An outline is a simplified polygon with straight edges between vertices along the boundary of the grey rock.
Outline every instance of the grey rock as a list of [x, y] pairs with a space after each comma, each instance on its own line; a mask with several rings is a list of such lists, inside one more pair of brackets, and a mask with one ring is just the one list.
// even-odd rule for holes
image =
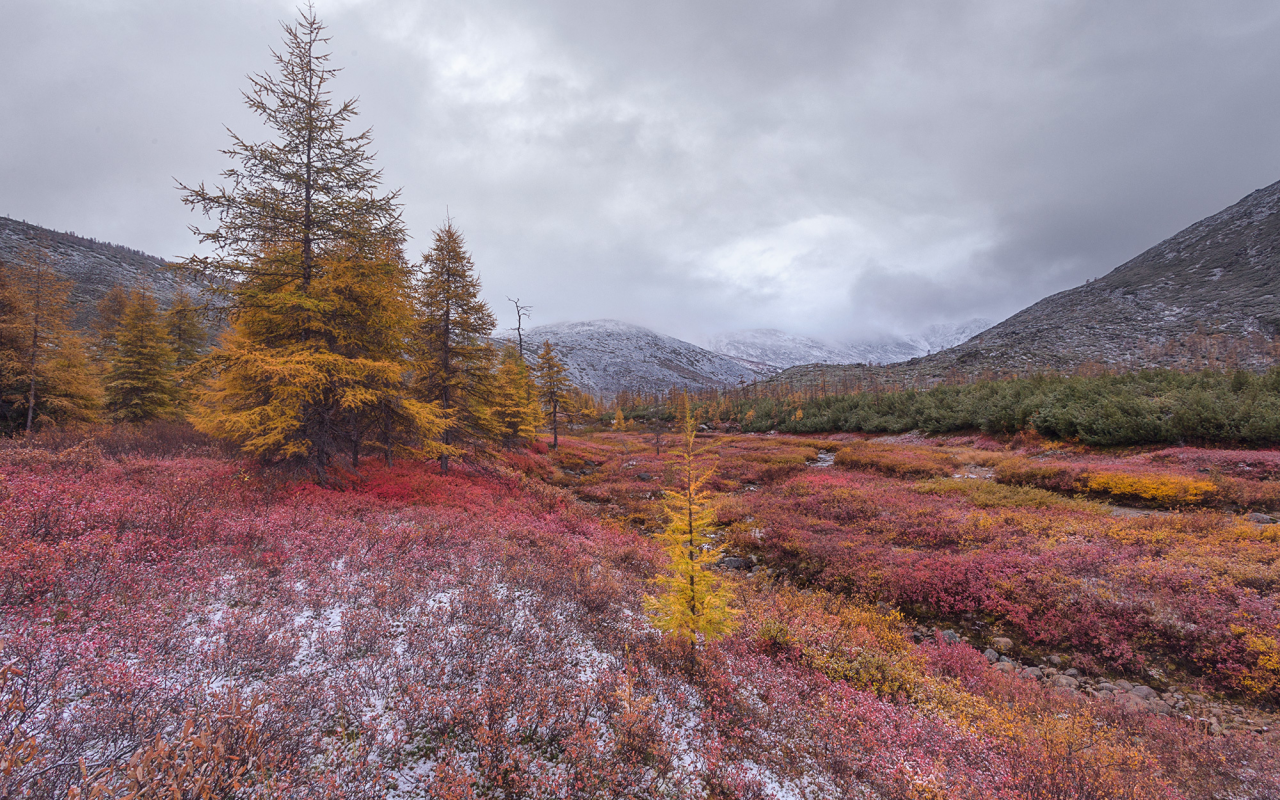
[[1063, 674], [1075, 678], [1079, 678], [1080, 674], [1078, 669], [1071, 668], [1066, 670], [1065, 670]]
[[1002, 672], [1002, 673], [1011, 675], [1015, 673], [1016, 669], [1015, 665], [1011, 662], [1006, 660], [998, 662], [994, 665], [995, 669]]
[[1131, 683], [1125, 680], [1119, 680], [1114, 683], [1117, 688], [1127, 692], [1131, 691], [1134, 687]]
[[1019, 676], [1029, 679], [1041, 680], [1044, 677], [1042, 671], [1036, 667], [1028, 667], [1021, 672]]
[[1051, 681], [1052, 685], [1063, 688], [1076, 689], [1079, 685], [1078, 681], [1065, 675], [1059, 675], [1052, 678]]
[[1012, 641], [1010, 639], [1003, 637], [996, 637], [991, 640], [991, 644], [993, 648], [1000, 652], [1007, 652], [1012, 649], [1013, 645]]
[[990, 663], [995, 663], [999, 661], [1000, 657], [998, 653], [993, 649], [988, 648], [983, 654], [986, 660]]
[[1048, 660], [1050, 664], [1056, 667], [1060, 667], [1063, 663], [1063, 659], [1058, 655], [1055, 654], [1050, 656]]
[[1115, 702], [1122, 708], [1128, 711], [1137, 713], [1150, 711], [1148, 704], [1139, 698], [1130, 693], [1125, 692], [1114, 695]]
[[957, 644], [961, 642], [961, 637], [954, 630], [943, 630], [940, 636], [941, 640], [949, 644]]
[[753, 565], [749, 559], [736, 557], [724, 557], [717, 562], [717, 566], [728, 569], [737, 570], [747, 570]]
[[1268, 515], [1254, 512], [1247, 515], [1246, 519], [1253, 523], [1267, 525], [1274, 524], [1276, 523], [1276, 519]]
[[1135, 685], [1129, 690], [1131, 694], [1144, 700], [1159, 699], [1159, 694], [1153, 689], [1144, 685]]

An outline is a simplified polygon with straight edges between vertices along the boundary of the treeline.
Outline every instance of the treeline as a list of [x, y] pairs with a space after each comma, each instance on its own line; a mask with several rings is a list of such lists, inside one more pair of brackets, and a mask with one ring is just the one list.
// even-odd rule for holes
[[[0, 267], [0, 424], [8, 435], [79, 421], [137, 422], [179, 418], [265, 462], [289, 462], [323, 479], [338, 459], [356, 467], [365, 453], [438, 458], [446, 470], [451, 458], [492, 445], [528, 444], [545, 425], [555, 441], [561, 426], [594, 411], [592, 400], [573, 389], [549, 342], [536, 357], [492, 344], [495, 316], [479, 297], [480, 281], [462, 235], [450, 219], [434, 232], [432, 249], [412, 264], [404, 252], [405, 234], [397, 192], [380, 193], [380, 173], [372, 167], [369, 132], [345, 132], [355, 115], [354, 101], [333, 104], [327, 84], [337, 71], [327, 66], [322, 26], [309, 9], [286, 32], [286, 48], [276, 58], [278, 74], [254, 77], [246, 102], [274, 134], [273, 140], [254, 144], [234, 135], [227, 187], [183, 186], [184, 202], [217, 222], [197, 235], [213, 252], [182, 264], [211, 289], [200, 305], [185, 296], [163, 311], [148, 294], [114, 291], [97, 310], [98, 326], [88, 337], [68, 329], [67, 284], [52, 273], [47, 252], [36, 244]], [[225, 331], [211, 347], [201, 311], [208, 305], [227, 315]]]
[[808, 397], [799, 394], [765, 397], [728, 396], [703, 401], [710, 413], [738, 422], [744, 431], [802, 433], [835, 432], [896, 433], [917, 430], [932, 434], [971, 431], [1008, 435], [1030, 430], [1047, 437], [1101, 446], [1151, 444], [1204, 443], [1262, 446], [1280, 444], [1280, 368], [1261, 374], [1245, 372], [1151, 370], [1115, 375], [1087, 376], [1046, 376], [986, 381], [960, 386], [941, 386], [926, 390], [894, 390]]

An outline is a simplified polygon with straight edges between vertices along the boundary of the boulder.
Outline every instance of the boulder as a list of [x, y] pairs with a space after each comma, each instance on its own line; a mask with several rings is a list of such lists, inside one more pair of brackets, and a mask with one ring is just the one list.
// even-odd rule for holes
[[1010, 639], [1003, 637], [996, 637], [991, 640], [991, 644], [994, 649], [1000, 652], [1006, 652], [1013, 648], [1013, 643]]
[[994, 649], [988, 648], [983, 654], [986, 660], [990, 663], [995, 663], [999, 660], [1000, 656]]
[[959, 644], [962, 638], [954, 631], [948, 629], [941, 632], [940, 637], [942, 641], [948, 644]]
[[1116, 703], [1122, 708], [1127, 711], [1134, 712], [1147, 712], [1150, 710], [1147, 704], [1139, 698], [1127, 692], [1116, 694], [1114, 698]]
[[1039, 680], [1043, 678], [1043, 673], [1038, 667], [1029, 667], [1019, 673], [1022, 678]]
[[1064, 675], [1059, 675], [1052, 678], [1051, 682], [1053, 686], [1069, 689], [1076, 689], [1079, 685], [1078, 681], [1071, 677]]
[[737, 570], [747, 570], [753, 565], [749, 559], [736, 557], [724, 557], [717, 562], [717, 566], [728, 569]]
[[1144, 700], [1148, 700], [1159, 699], [1159, 693], [1147, 686], [1138, 684], [1128, 690], [1131, 694]]
[[1009, 661], [1002, 661], [995, 664], [994, 666], [997, 670], [1010, 675], [1015, 673], [1016, 669], [1015, 665]]
[[1268, 515], [1255, 512], [1247, 515], [1246, 519], [1253, 523], [1267, 525], [1276, 523], [1276, 519]]

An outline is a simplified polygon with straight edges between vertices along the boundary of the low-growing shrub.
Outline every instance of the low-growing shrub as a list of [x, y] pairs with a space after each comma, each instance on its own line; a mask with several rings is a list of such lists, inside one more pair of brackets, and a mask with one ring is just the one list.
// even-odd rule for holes
[[905, 448], [871, 442], [854, 442], [838, 451], [835, 457], [835, 464], [848, 469], [873, 471], [893, 477], [904, 478], [934, 478], [953, 474], [959, 465], [952, 456], [922, 448]]

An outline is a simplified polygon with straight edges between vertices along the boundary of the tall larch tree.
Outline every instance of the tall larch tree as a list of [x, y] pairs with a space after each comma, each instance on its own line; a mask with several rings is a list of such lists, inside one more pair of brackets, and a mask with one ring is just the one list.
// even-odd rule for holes
[[165, 325], [154, 298], [146, 292], [138, 291], [130, 296], [114, 333], [115, 353], [104, 382], [106, 412], [112, 421], [134, 423], [174, 417], [178, 409], [179, 390], [175, 381], [175, 357]]
[[556, 356], [550, 340], [545, 340], [535, 367], [535, 377], [538, 395], [546, 415], [552, 434], [552, 448], [558, 447], [558, 435], [561, 417], [571, 384], [563, 365]]
[[[501, 434], [492, 416], [497, 355], [489, 340], [496, 323], [490, 308], [479, 296], [480, 282], [463, 237], [450, 219], [434, 232], [433, 248], [423, 256], [417, 288], [417, 334], [415, 338], [415, 363], [416, 387], [421, 399], [439, 404], [449, 417], [441, 436], [441, 443], [452, 450], [470, 443], [498, 438]], [[448, 471], [449, 453], [439, 456], [442, 470]]]
[[715, 542], [709, 535], [714, 517], [709, 492], [703, 487], [714, 471], [714, 466], [704, 466], [705, 450], [695, 447], [696, 421], [686, 401], [683, 405], [682, 446], [678, 453], [676, 489], [665, 492], [663, 508], [668, 524], [658, 538], [669, 558], [668, 570], [654, 579], [654, 584], [662, 590], [658, 595], [646, 597], [645, 604], [654, 626], [689, 643], [691, 655], [695, 651], [699, 636], [713, 641], [735, 628], [737, 611], [729, 606], [734, 596], [731, 586], [709, 568], [722, 556], [724, 544]]
[[22, 431], [30, 434], [45, 425], [94, 420], [100, 401], [100, 389], [89, 373], [83, 342], [68, 326], [70, 283], [55, 274], [44, 252], [38, 248], [31, 248], [13, 261], [0, 261], [0, 425], [7, 436]]
[[[442, 422], [438, 409], [409, 397], [403, 350], [409, 334], [407, 301], [408, 267], [401, 251], [405, 235], [396, 192], [380, 192], [381, 173], [373, 167], [370, 132], [347, 133], [357, 111], [354, 99], [335, 106], [328, 85], [338, 72], [330, 66], [323, 26], [309, 6], [294, 25], [285, 25], [285, 52], [274, 53], [278, 74], [253, 76], [244, 100], [274, 134], [273, 140], [253, 144], [232, 133], [233, 145], [225, 151], [237, 164], [221, 174], [229, 185], [213, 189], [183, 186], [184, 202], [218, 221], [215, 228], [195, 231], [215, 255], [188, 259], [185, 266], [203, 275], [223, 301], [220, 307], [231, 315], [231, 332], [207, 361], [211, 378], [193, 420], [198, 428], [235, 442], [262, 460], [285, 460], [305, 467], [322, 480], [335, 456], [349, 454], [356, 461], [376, 418], [386, 420], [392, 408], [407, 412], [397, 417], [397, 441], [430, 438]], [[359, 341], [372, 330], [379, 335], [377, 342]]]

